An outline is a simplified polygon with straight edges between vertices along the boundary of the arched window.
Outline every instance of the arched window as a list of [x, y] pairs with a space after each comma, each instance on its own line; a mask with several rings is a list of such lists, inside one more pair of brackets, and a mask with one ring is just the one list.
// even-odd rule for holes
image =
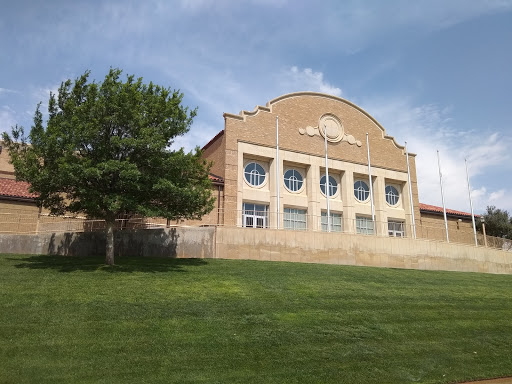
[[386, 199], [387, 203], [393, 206], [397, 205], [399, 200], [399, 193], [397, 189], [393, 186], [389, 185], [385, 188]]
[[369, 195], [369, 188], [367, 184], [363, 181], [359, 180], [354, 183], [354, 195], [357, 200], [361, 202], [364, 202], [368, 199]]
[[297, 192], [302, 188], [303, 182], [303, 178], [299, 171], [292, 169], [290, 169], [285, 172], [284, 177], [284, 182], [287, 189], [293, 192]]
[[[329, 197], [333, 196], [336, 194], [338, 187], [337, 181], [331, 176], [329, 176], [329, 188], [328, 186], [329, 193]], [[320, 187], [323, 194], [326, 195], [326, 177], [327, 176], [323, 175], [320, 180]]]
[[266, 178], [266, 174], [264, 168], [259, 164], [255, 162], [250, 162], [245, 166], [244, 175], [246, 181], [252, 186], [257, 187], [263, 184]]

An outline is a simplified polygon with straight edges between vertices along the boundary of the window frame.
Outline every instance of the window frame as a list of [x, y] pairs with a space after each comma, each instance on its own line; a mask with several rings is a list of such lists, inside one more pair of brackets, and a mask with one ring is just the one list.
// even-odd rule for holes
[[[249, 228], [269, 228], [269, 220], [268, 216], [269, 210], [269, 206], [264, 204], [252, 203], [248, 202], [244, 202], [242, 206], [242, 227]], [[250, 219], [252, 219], [252, 225], [247, 225]], [[258, 207], [263, 208], [263, 210], [256, 208]], [[253, 209], [247, 209], [251, 207]]]
[[[339, 233], [343, 232], [343, 217], [342, 213], [336, 212], [332, 212], [331, 210], [330, 214], [331, 218], [331, 231], [329, 232], [335, 232]], [[320, 221], [321, 231], [324, 232], [328, 232], [327, 224], [328, 226], [327, 217], [327, 211], [322, 209], [321, 213], [321, 217]], [[336, 221], [339, 219], [339, 222], [335, 222], [333, 219], [336, 219]]]
[[[386, 203], [390, 206], [394, 207], [398, 206], [400, 202], [401, 194], [398, 187], [396, 186], [391, 184], [387, 184], [385, 188], [385, 197]], [[389, 202], [388, 197], [392, 198], [390, 197], [396, 198], [396, 202], [395, 203]], [[396, 195], [394, 194], [392, 190], [396, 191]], [[388, 189], [390, 189], [390, 192], [388, 192]]]
[[[337, 196], [340, 188], [339, 189], [339, 184], [335, 177], [333, 175], [329, 174], [329, 183], [330, 182], [333, 181], [335, 182], [334, 188], [336, 188], [333, 194], [329, 194], [329, 198], [333, 198]], [[322, 190], [322, 185], [326, 186], [326, 183], [322, 183], [322, 179], [326, 177], [326, 175], [324, 172], [321, 176], [319, 181], [320, 191], [324, 197], [327, 194], [323, 191]], [[330, 183], [329, 184], [329, 189], [333, 188]]]
[[[243, 178], [246, 184], [252, 188], [261, 188], [266, 185], [267, 179], [268, 179], [267, 174], [268, 174], [267, 170], [265, 166], [259, 162], [254, 160], [248, 160], [245, 164], [243, 170]], [[256, 177], [260, 178], [263, 177], [263, 179], [260, 184], [255, 185], [250, 182], [247, 178], [248, 173], [251, 177]], [[263, 174], [254, 175], [252, 172], [257, 169], [258, 165], [263, 170]], [[255, 164], [255, 169], [250, 171], [251, 172], [247, 172], [247, 167], [252, 164]]]
[[[374, 235], [375, 233], [375, 224], [372, 220], [371, 217], [365, 216], [356, 216], [356, 234], [370, 235]], [[359, 224], [365, 223], [365, 225], [363, 226]]]
[[[303, 173], [299, 170], [295, 168], [287, 168], [283, 175], [283, 181], [285, 189], [291, 193], [298, 193], [302, 192], [305, 186], [304, 177]], [[293, 172], [297, 174], [300, 176], [300, 180], [295, 180], [291, 182], [293, 182], [301, 185], [299, 188], [295, 190], [288, 187], [287, 185], [287, 181], [286, 174], [289, 172]]]
[[[404, 238], [405, 236], [405, 222], [402, 220], [391, 219], [390, 221], [388, 218], [388, 237]], [[390, 225], [394, 227], [390, 230]], [[397, 236], [398, 232], [399, 233], [401, 234]], [[397, 227], [401, 227], [402, 228], [397, 228]]]
[[289, 230], [307, 230], [307, 209], [289, 207], [285, 207], [283, 214], [283, 228]]
[[[370, 189], [368, 183], [363, 180], [358, 179], [354, 181], [354, 187], [353, 189], [354, 193], [354, 197], [358, 202], [365, 203], [369, 201], [370, 197]], [[357, 193], [361, 193], [361, 189], [357, 188], [356, 190], [356, 184], [359, 183], [360, 183], [367, 187], [366, 188], [365, 190], [363, 187], [363, 193], [367, 194], [366, 199], [362, 200], [359, 199]]]

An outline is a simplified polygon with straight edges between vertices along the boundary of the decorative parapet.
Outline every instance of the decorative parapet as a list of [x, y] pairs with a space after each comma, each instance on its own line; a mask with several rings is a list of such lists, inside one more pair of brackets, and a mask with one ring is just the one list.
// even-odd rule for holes
[[[322, 97], [342, 102], [356, 109], [367, 117], [381, 130], [382, 138], [392, 141], [396, 148], [401, 149], [403, 154], [405, 155], [405, 146], [398, 144], [394, 137], [387, 135], [384, 127], [372, 116], [362, 108], [347, 100], [336, 96], [323, 93], [306, 91], [285, 94], [273, 99], [266, 103], [266, 106], [257, 105], [253, 111], [241, 110], [239, 114], [223, 113], [224, 119], [229, 118], [244, 121], [249, 117], [257, 115], [260, 112], [272, 113], [272, 109], [273, 105], [283, 100], [294, 97], [309, 96]], [[306, 127], [302, 128], [304, 133], [300, 134], [307, 134], [311, 136], [318, 134], [323, 137], [323, 132], [319, 129], [320, 125], [317, 127]], [[360, 140], [356, 140], [353, 136], [348, 134], [343, 136], [339, 135], [339, 141], [346, 141], [350, 144], [354, 144], [359, 145]], [[410, 156], [415, 157], [416, 154], [409, 152]], [[329, 137], [329, 132], [328, 135], [328, 140], [332, 141]]]

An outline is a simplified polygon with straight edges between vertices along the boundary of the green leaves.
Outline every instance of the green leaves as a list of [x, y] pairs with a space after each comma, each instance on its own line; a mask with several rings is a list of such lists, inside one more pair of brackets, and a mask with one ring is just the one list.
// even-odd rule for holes
[[39, 104], [36, 109], [34, 123], [27, 138], [22, 127], [13, 127], [12, 138], [4, 133], [4, 140], [10, 153], [17, 179], [30, 182], [33, 191], [39, 193], [38, 203], [53, 213], [74, 212], [84, 213], [90, 217], [106, 219], [127, 213], [152, 215], [175, 219], [200, 217], [213, 208], [207, 164], [201, 159], [199, 150], [186, 154], [182, 150], [174, 151], [169, 150], [174, 138], [188, 131], [197, 110], [190, 110], [182, 105], [183, 93], [150, 83], [145, 85], [141, 79], [129, 74], [125, 81], [121, 81], [122, 70], [112, 68], [101, 83], [89, 82], [89, 70], [74, 81], [68, 80], [62, 83], [56, 95], [51, 94], [48, 105], [48, 120], [44, 123]]
[[[510, 239], [512, 238], [512, 218], [506, 210], [497, 209], [495, 206], [487, 206], [486, 213], [482, 216], [485, 221], [486, 231], [487, 235], [498, 237], [504, 237]], [[479, 227], [481, 227], [481, 222], [479, 222]]]

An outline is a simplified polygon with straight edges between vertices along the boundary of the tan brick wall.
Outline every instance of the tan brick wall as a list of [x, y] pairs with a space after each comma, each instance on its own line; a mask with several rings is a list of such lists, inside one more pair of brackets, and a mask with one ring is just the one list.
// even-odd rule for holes
[[1, 147], [2, 145], [2, 151], [0, 154], [0, 177], [5, 178], [9, 178], [14, 179], [14, 167], [9, 163], [10, 159], [9, 153], [4, 144], [1, 140], [0, 143]]
[[39, 210], [35, 203], [7, 200], [0, 200], [0, 232], [7, 233], [30, 233], [35, 232], [37, 225], [37, 221]]
[[225, 174], [225, 158], [226, 154], [225, 149], [225, 135], [223, 134], [216, 138], [213, 142], [209, 143], [208, 147], [203, 150], [203, 157], [213, 162], [210, 172], [220, 177], [224, 178]]
[[38, 214], [39, 210], [35, 203], [29, 202], [18, 201], [10, 200], [0, 200], [0, 213], [17, 213], [21, 212], [26, 213], [33, 213]]
[[[442, 214], [436, 214], [422, 213], [421, 216], [420, 224], [417, 229], [418, 238], [424, 238], [434, 240], [439, 240], [446, 241], [446, 235], [444, 217]], [[474, 233], [471, 219], [463, 219], [459, 222], [457, 217], [447, 216], [448, 230], [449, 238], [450, 242], [469, 244], [474, 244]]]
[[316, 127], [321, 116], [328, 113], [336, 115], [342, 122], [345, 133], [352, 135], [362, 143], [362, 147], [351, 145], [344, 141], [336, 143], [329, 143], [329, 157], [336, 159], [363, 164], [367, 164], [366, 135], [368, 131], [371, 151], [372, 165], [406, 172], [406, 160], [402, 148], [398, 148], [392, 138], [386, 137], [383, 128], [377, 124], [375, 120], [361, 109], [345, 100], [325, 95], [312, 95], [304, 94], [280, 99], [270, 102], [270, 111], [260, 110], [252, 116], [246, 115], [244, 120], [227, 116], [226, 121], [226, 149], [236, 150], [236, 144], [238, 140], [276, 147], [276, 117], [279, 116], [279, 139], [281, 148], [320, 156], [324, 156], [324, 139], [320, 136], [299, 135], [299, 128]]

